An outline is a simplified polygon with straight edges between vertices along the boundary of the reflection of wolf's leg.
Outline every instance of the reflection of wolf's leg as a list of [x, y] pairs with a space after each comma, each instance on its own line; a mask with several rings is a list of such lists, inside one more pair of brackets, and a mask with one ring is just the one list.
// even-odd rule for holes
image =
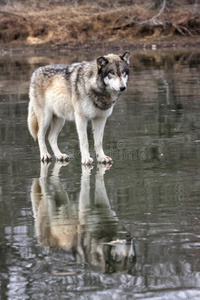
[[105, 163], [111, 163], [112, 161], [112, 159], [104, 154], [103, 148], [102, 147], [103, 139], [103, 135], [106, 122], [106, 118], [98, 118], [92, 120], [93, 129], [94, 137], [94, 144], [97, 158], [98, 162]]
[[[88, 232], [85, 232], [86, 219], [87, 219], [88, 215], [90, 215], [90, 209], [91, 205], [90, 198], [90, 175], [92, 167], [88, 166], [82, 166], [82, 170], [81, 185], [79, 200], [79, 223], [80, 225], [78, 231], [79, 232], [78, 237], [78, 244], [77, 242], [78, 248], [77, 246], [78, 260], [79, 260], [83, 262], [87, 261], [86, 256], [90, 254], [89, 253], [85, 253], [85, 249], [83, 249], [82, 244], [82, 240], [83, 236]], [[87, 244], [83, 247], [87, 248], [90, 244], [89, 240], [87, 240]], [[82, 237], [82, 233], [83, 231], [83, 235]]]
[[68, 208], [67, 209], [68, 213], [70, 216], [71, 210], [70, 201], [68, 195], [68, 194], [63, 188], [60, 182], [59, 175], [59, 174], [61, 167], [66, 165], [68, 163], [56, 162], [53, 169], [52, 174], [51, 178], [50, 176], [50, 181], [54, 189], [55, 195], [54, 199], [55, 201], [54, 203], [57, 207], [60, 206], [64, 205], [64, 209]]
[[69, 162], [63, 161], [57, 161], [54, 165], [54, 167], [52, 171], [52, 176], [55, 177], [59, 177], [59, 175], [61, 167], [66, 166], [70, 163]]
[[50, 163], [42, 162], [41, 161], [40, 176], [39, 180], [41, 188], [41, 193], [46, 195], [50, 193], [49, 187], [47, 183], [48, 169], [50, 165]]
[[39, 181], [38, 177], [37, 179], [36, 177], [33, 181], [31, 188], [31, 198], [33, 213], [35, 220], [37, 216], [38, 207], [39, 207], [42, 196], [41, 195], [41, 187]]
[[85, 212], [85, 210], [89, 209], [91, 204], [90, 201], [90, 178], [91, 168], [88, 166], [82, 166], [82, 172], [81, 183], [81, 187], [79, 199], [79, 214], [81, 219], [82, 213], [83, 215], [86, 213], [87, 215], [87, 211]]
[[109, 201], [107, 194], [107, 193], [104, 181], [104, 176], [105, 172], [108, 168], [104, 165], [100, 164], [99, 166], [98, 164], [98, 169], [96, 174], [95, 189], [95, 205], [99, 207], [102, 207], [111, 211], [111, 209]]
[[42, 163], [44, 162], [41, 162], [40, 167], [40, 178], [43, 178], [48, 176], [48, 170], [51, 163], [52, 162], [47, 163], [47, 162]]
[[41, 163], [40, 178], [38, 178], [34, 179], [31, 189], [31, 195], [32, 207], [35, 220], [36, 235], [39, 243], [41, 243], [45, 246], [46, 245], [48, 245], [49, 233], [49, 224], [48, 203], [48, 199], [50, 194], [50, 190], [48, 185], [47, 183], [47, 179], [48, 169], [50, 164], [45, 163]]
[[55, 156], [57, 159], [58, 160], [68, 160], [69, 158], [69, 156], [65, 154], [62, 154], [59, 149], [57, 143], [58, 135], [63, 127], [65, 122], [65, 120], [54, 116], [51, 122], [51, 129], [48, 137], [49, 141], [50, 144]]
[[67, 191], [63, 187], [60, 181], [59, 174], [60, 170], [62, 166], [65, 166], [69, 163], [57, 161], [54, 166], [51, 177], [50, 178], [50, 182], [53, 188], [52, 193], [53, 197], [49, 198], [49, 206], [50, 226], [51, 234], [56, 240], [57, 246], [67, 250], [69, 250], [76, 245], [77, 220], [77, 210], [70, 201]]

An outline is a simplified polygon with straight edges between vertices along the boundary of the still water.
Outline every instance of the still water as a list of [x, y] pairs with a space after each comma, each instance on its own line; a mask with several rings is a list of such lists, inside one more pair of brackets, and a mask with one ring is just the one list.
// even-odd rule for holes
[[[25, 57], [0, 57], [0, 275], [0, 299], [9, 299], [154, 299], [158, 300], [193, 299], [200, 299], [200, 76], [200, 52], [173, 52], [150, 52], [132, 53], [130, 79], [128, 90], [120, 99], [106, 125], [104, 140], [104, 148], [107, 154], [113, 158], [114, 162], [112, 166], [96, 165], [92, 168], [82, 167], [80, 163], [79, 147], [75, 125], [67, 122], [60, 135], [59, 142], [61, 150], [66, 151], [71, 157], [69, 164], [56, 163], [40, 164], [38, 146], [29, 135], [26, 124], [29, 80], [34, 68], [45, 64], [68, 63], [96, 57], [96, 53], [60, 55]], [[92, 131], [90, 126], [88, 132], [92, 154], [93, 148]]]

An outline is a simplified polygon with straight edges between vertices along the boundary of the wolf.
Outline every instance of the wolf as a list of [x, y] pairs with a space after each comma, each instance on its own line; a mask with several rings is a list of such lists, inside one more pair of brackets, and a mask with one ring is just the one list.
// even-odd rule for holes
[[51, 160], [51, 156], [47, 149], [45, 141], [45, 136], [49, 127], [51, 126], [48, 137], [48, 140], [56, 159], [62, 161], [69, 160], [69, 156], [63, 153], [59, 150], [57, 142], [58, 136], [66, 120], [74, 120], [76, 124], [79, 140], [81, 156], [81, 161], [83, 165], [92, 165], [94, 160], [90, 157], [87, 133], [87, 123], [91, 119], [93, 129], [94, 139], [94, 146], [98, 163], [112, 163], [112, 159], [105, 155], [102, 146], [104, 130], [107, 118], [111, 115], [114, 106], [120, 94], [126, 90], [129, 76], [129, 64], [130, 52], [126, 51], [123, 55], [110, 54], [99, 57], [92, 61], [85, 61], [68, 65], [62, 64], [42, 66], [35, 70], [31, 78], [29, 93], [28, 120], [28, 126], [30, 133], [36, 141], [38, 139], [40, 153], [40, 157], [43, 162]]

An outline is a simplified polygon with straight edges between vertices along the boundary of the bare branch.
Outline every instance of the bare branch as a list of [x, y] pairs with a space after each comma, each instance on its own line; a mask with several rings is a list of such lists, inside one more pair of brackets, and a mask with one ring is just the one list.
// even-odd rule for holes
[[189, 34], [190, 36], [194, 36], [189, 30], [189, 29], [184, 26], [178, 25], [177, 24], [176, 28], [181, 34], [186, 35], [183, 31], [183, 30]]
[[133, 23], [136, 23], [140, 25], [146, 24], [152, 22], [156, 23], [156, 19], [162, 14], [165, 9], [166, 5], [166, 0], [163, 0], [162, 6], [158, 14], [155, 16], [147, 20], [141, 22], [133, 21]]
[[151, 18], [147, 20], [143, 21], [140, 22], [140, 21], [131, 20], [131, 22], [121, 27], [117, 27], [111, 28], [115, 30], [125, 28], [131, 26], [133, 24], [142, 25], [147, 24], [151, 22], [155, 25], [160, 25], [164, 24], [160, 21], [156, 20], [159, 16], [160, 17], [164, 10], [165, 10], [166, 6], [166, 0], [163, 0], [162, 6], [158, 14]]
[[12, 13], [0, 10], [1, 15], [2, 14], [5, 14], [13, 16], [20, 18], [23, 18], [21, 19], [26, 20], [26, 18], [17, 14]]

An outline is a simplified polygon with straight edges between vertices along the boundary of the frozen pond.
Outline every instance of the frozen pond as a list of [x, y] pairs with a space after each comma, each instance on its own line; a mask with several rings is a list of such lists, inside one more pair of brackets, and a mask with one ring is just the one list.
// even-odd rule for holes
[[[68, 63], [93, 58], [103, 53], [91, 53], [27, 57], [0, 57], [0, 64], [0, 299], [7, 299], [121, 299], [153, 299], [157, 300], [200, 299], [200, 51], [143, 52], [131, 54], [131, 65], [130, 80], [127, 92], [121, 97], [107, 123], [104, 138], [104, 148], [107, 154], [113, 158], [114, 162], [110, 168], [95, 164], [93, 170], [81, 166], [78, 141], [75, 124], [67, 122], [60, 135], [59, 141], [60, 149], [68, 153], [71, 157], [69, 165], [53, 162], [49, 165], [40, 163], [38, 146], [29, 134], [27, 127], [27, 112], [29, 80], [34, 68], [45, 64]], [[91, 125], [88, 131], [91, 150], [93, 146]]]

